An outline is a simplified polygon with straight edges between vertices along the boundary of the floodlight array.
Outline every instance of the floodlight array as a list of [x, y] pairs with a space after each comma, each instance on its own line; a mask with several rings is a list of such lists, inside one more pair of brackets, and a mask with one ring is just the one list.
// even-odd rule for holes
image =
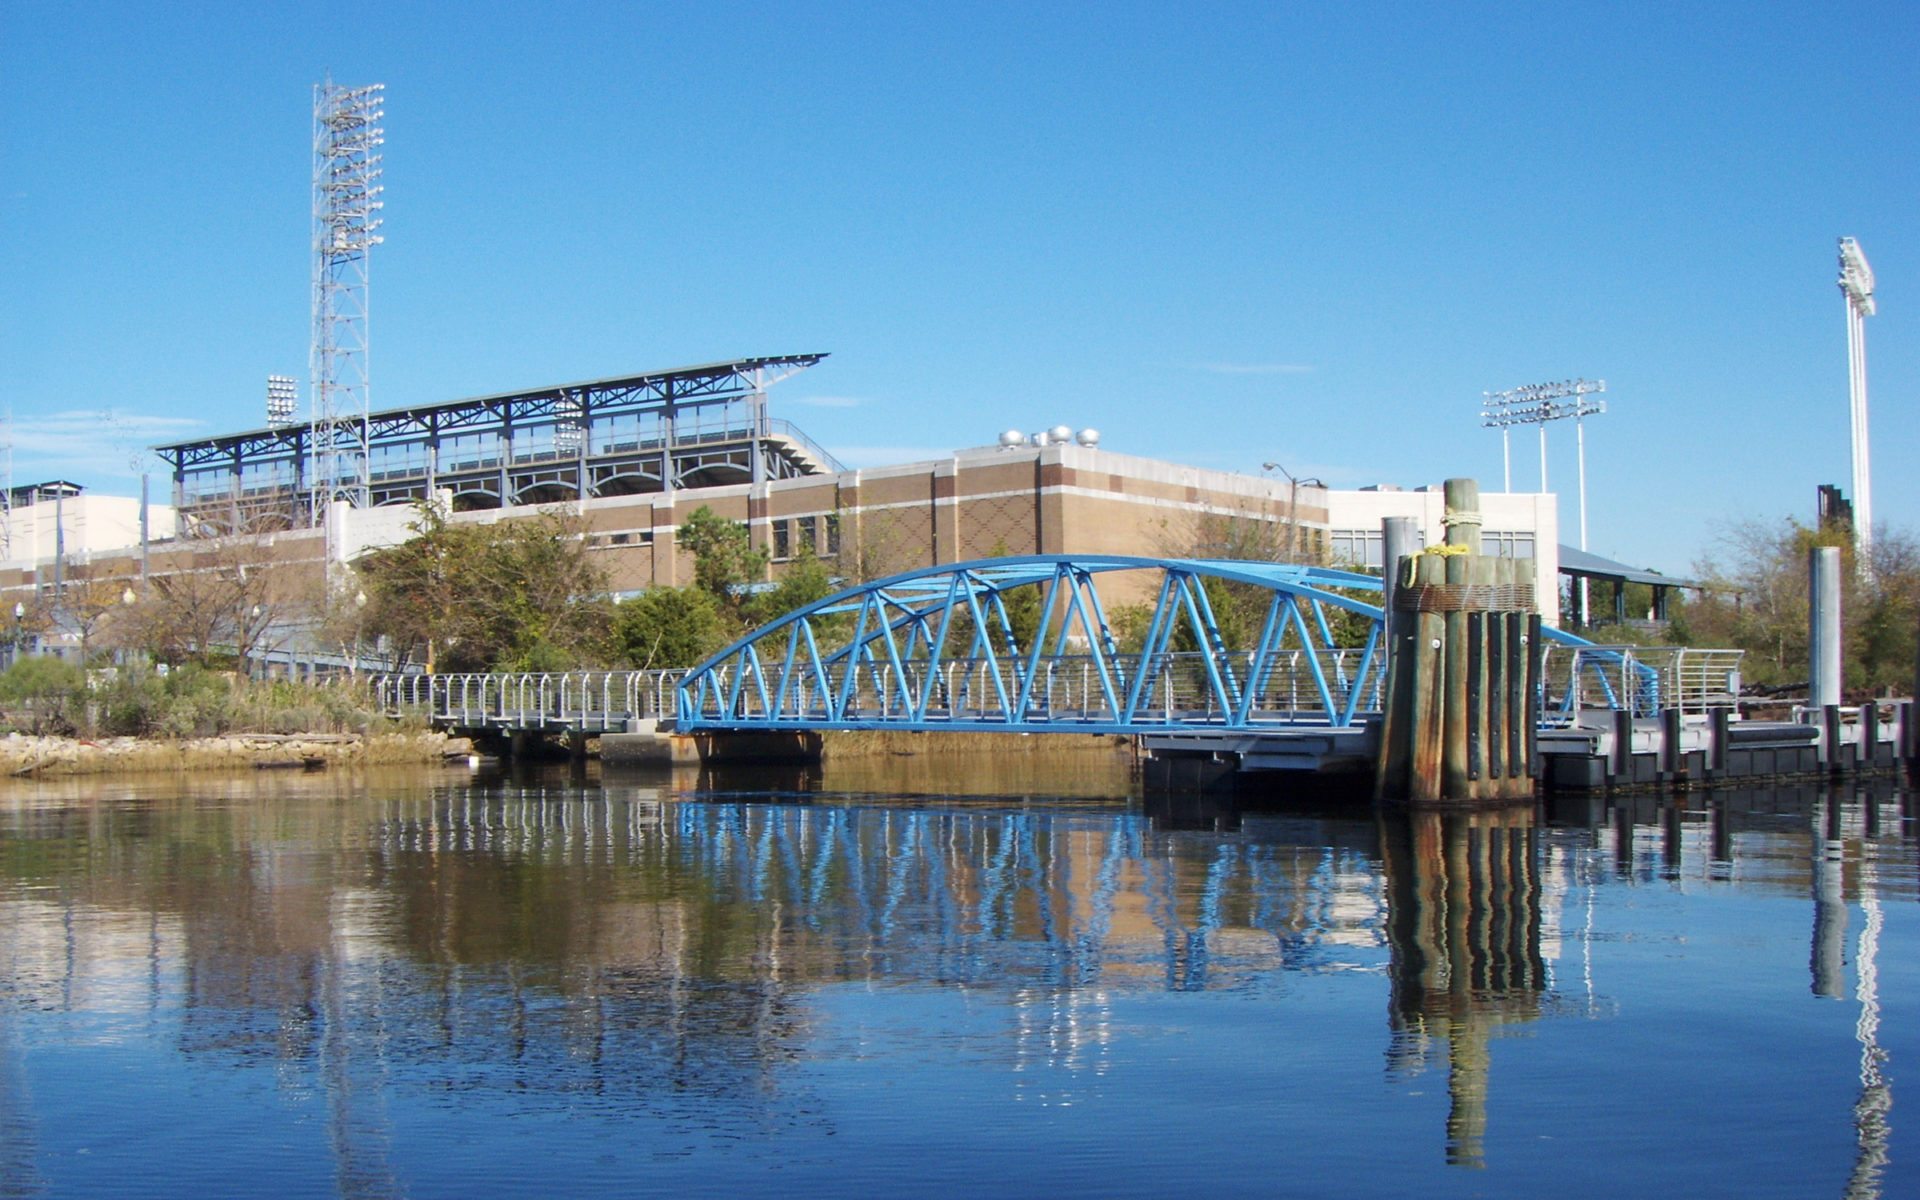
[[382, 223], [377, 214], [384, 205], [379, 198], [385, 189], [376, 182], [382, 174], [382, 156], [374, 151], [384, 143], [384, 130], [376, 124], [383, 116], [383, 83], [357, 88], [337, 87], [329, 83], [321, 85], [316, 111], [316, 157], [325, 162], [316, 179], [316, 188], [324, 195], [320, 253], [341, 256], [359, 254], [384, 240], [376, 232]]
[[555, 403], [556, 420], [553, 433], [555, 449], [562, 454], [576, 454], [581, 450], [584, 440], [584, 416], [580, 399], [576, 396], [566, 396]]
[[269, 375], [267, 379], [267, 416], [269, 427], [280, 428], [291, 424], [297, 405], [297, 384], [293, 378], [281, 375]]
[[1839, 257], [1840, 273], [1838, 284], [1850, 303], [1864, 315], [1875, 315], [1876, 309], [1874, 297], [1875, 281], [1873, 273], [1857, 241], [1850, 236], [1839, 239]]
[[1597, 414], [1605, 411], [1604, 401], [1585, 399], [1590, 395], [1606, 391], [1605, 380], [1574, 379], [1521, 386], [1496, 392], [1483, 392], [1483, 426], [1497, 428], [1528, 424], [1544, 424], [1553, 420]]

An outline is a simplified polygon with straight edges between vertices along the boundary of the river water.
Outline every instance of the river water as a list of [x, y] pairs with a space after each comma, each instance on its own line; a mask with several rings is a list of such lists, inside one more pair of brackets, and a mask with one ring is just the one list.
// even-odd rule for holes
[[882, 765], [840, 778], [397, 772], [10, 785], [0, 796], [0, 1196], [1523, 1196], [1920, 1196], [1920, 1115], [1901, 1120], [1896, 1085], [1920, 1058], [1915, 806], [1890, 784], [1599, 800], [1479, 815], [1237, 810], [1129, 796], [1125, 775], [907, 775]]

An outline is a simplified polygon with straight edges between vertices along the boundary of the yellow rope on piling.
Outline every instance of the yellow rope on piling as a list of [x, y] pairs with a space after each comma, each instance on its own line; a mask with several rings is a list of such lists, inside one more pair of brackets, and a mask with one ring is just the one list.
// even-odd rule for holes
[[1469, 547], [1463, 545], [1443, 544], [1425, 547], [1424, 553], [1444, 557], [1463, 555], [1470, 553]]

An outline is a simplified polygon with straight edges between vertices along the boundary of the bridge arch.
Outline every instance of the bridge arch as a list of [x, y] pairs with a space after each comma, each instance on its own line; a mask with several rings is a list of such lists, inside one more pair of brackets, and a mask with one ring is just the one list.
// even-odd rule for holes
[[[1106, 556], [1036, 555], [937, 565], [850, 587], [754, 630], [688, 673], [679, 690], [678, 718], [681, 729], [870, 729], [1138, 733], [1192, 727], [1350, 726], [1358, 715], [1376, 708], [1384, 681], [1378, 577], [1316, 566], [1239, 561]], [[1232, 645], [1216, 609], [1233, 588], [1237, 607], [1258, 614]], [[1150, 600], [1130, 607], [1118, 630], [1108, 611], [1110, 597], [1127, 589]]]

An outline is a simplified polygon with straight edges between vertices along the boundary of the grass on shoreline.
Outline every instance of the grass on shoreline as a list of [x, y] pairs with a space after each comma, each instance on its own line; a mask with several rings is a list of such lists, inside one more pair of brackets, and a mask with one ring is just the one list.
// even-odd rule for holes
[[366, 734], [392, 729], [410, 730], [408, 724], [396, 724], [374, 706], [367, 691], [355, 681], [309, 684], [289, 680], [255, 681], [240, 675], [189, 666], [163, 672], [142, 666], [86, 671], [54, 658], [30, 657], [21, 659], [0, 676], [0, 731], [89, 739], [124, 737], [169, 740], [216, 737], [232, 733], [287, 734]]

